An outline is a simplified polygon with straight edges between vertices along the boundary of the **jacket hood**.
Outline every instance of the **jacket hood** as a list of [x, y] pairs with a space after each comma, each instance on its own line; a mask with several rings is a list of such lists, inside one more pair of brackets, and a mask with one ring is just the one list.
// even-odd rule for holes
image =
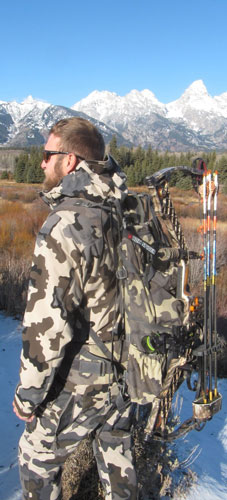
[[57, 206], [65, 197], [82, 198], [93, 202], [100, 203], [109, 198], [116, 198], [123, 202], [128, 192], [126, 184], [126, 176], [121, 170], [119, 166], [109, 154], [107, 160], [101, 161], [84, 161], [80, 162], [76, 169], [76, 170], [65, 176], [57, 186], [48, 191], [44, 191], [41, 195], [44, 201], [53, 208]]

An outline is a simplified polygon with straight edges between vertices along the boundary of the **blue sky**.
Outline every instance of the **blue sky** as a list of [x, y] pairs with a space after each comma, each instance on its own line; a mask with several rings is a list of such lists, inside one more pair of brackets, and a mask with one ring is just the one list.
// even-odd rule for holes
[[160, 101], [167, 103], [180, 97], [184, 90], [195, 80], [202, 79], [211, 95], [218, 95], [227, 91], [227, 28], [227, 0], [63, 0], [6, 0], [0, 4], [0, 44], [1, 48], [0, 67], [0, 100], [7, 101], [16, 100], [20, 102], [30, 94], [34, 97], [51, 103], [71, 106], [94, 90], [107, 90], [123, 95], [134, 89], [142, 90], [146, 88], [150, 89]]

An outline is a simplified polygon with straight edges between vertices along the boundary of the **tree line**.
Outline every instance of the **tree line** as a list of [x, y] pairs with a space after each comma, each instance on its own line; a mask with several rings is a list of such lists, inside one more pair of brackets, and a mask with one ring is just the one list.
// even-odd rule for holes
[[[108, 152], [114, 157], [128, 177], [128, 184], [130, 187], [143, 185], [145, 177], [151, 175], [155, 172], [165, 167], [182, 165], [191, 166], [193, 161], [198, 155], [194, 152], [181, 153], [161, 152], [154, 150], [150, 147], [144, 149], [140, 146], [136, 148], [129, 148], [125, 146], [118, 147], [116, 137], [114, 135], [107, 148]], [[17, 183], [42, 183], [44, 179], [44, 173], [40, 166], [42, 161], [42, 155], [43, 147], [38, 147], [34, 146], [27, 150], [22, 152], [17, 156], [15, 161], [14, 178]], [[227, 194], [227, 153], [217, 158], [216, 151], [208, 153], [203, 153], [202, 157], [206, 164], [208, 169], [213, 171], [218, 169], [219, 177], [219, 182], [224, 185], [223, 189]], [[173, 175], [171, 179], [171, 184], [182, 189], [191, 189], [191, 181], [189, 177], [180, 172]], [[3, 171], [2, 176], [5, 176]]]
[[37, 147], [33, 146], [27, 151], [23, 151], [15, 160], [14, 178], [16, 182], [21, 183], [42, 183], [44, 179], [44, 173], [40, 166], [42, 161], [43, 155], [43, 147]]
[[[109, 153], [115, 158], [127, 175], [129, 186], [136, 186], [143, 185], [145, 177], [151, 175], [160, 169], [172, 166], [179, 166], [181, 165], [192, 166], [193, 160], [201, 155], [210, 171], [218, 170], [219, 176], [219, 182], [223, 184], [227, 194], [227, 153], [218, 158], [215, 151], [208, 153], [197, 154], [194, 152], [181, 153], [161, 152], [154, 150], [150, 147], [144, 149], [140, 146], [136, 148], [128, 148], [124, 146], [118, 147], [116, 138], [114, 135], [109, 144]], [[182, 189], [191, 189], [191, 179], [182, 172], [178, 172], [173, 175], [171, 179], [171, 184]]]

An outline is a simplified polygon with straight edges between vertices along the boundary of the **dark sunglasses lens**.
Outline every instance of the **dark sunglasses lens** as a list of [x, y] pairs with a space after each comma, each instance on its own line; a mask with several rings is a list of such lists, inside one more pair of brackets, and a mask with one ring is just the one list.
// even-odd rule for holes
[[43, 160], [46, 162], [48, 162], [50, 158], [51, 154], [49, 151], [44, 150], [43, 153]]

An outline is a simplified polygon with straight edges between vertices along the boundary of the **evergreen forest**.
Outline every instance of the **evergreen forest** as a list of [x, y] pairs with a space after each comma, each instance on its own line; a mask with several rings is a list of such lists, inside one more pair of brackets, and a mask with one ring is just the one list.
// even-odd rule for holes
[[43, 147], [38, 147], [32, 146], [28, 151], [24, 151], [16, 157], [15, 162], [14, 176], [14, 180], [19, 183], [42, 183], [44, 179], [44, 173], [41, 167]]
[[[218, 170], [219, 178], [219, 182], [223, 187], [223, 192], [227, 193], [227, 154], [217, 156], [216, 152], [204, 153], [198, 154], [194, 152], [180, 153], [160, 152], [149, 147], [145, 150], [140, 146], [136, 148], [129, 148], [125, 146], [118, 147], [116, 137], [114, 136], [107, 147], [107, 151], [114, 157], [128, 177], [128, 185], [132, 187], [144, 185], [144, 181], [145, 177], [151, 175], [155, 172], [163, 168], [181, 165], [192, 166], [193, 160], [197, 157], [201, 155], [210, 171]], [[15, 159], [14, 180], [18, 183], [42, 183], [44, 179], [44, 173], [40, 166], [42, 159], [42, 147], [33, 146], [29, 149], [20, 153]], [[174, 174], [171, 179], [171, 185], [181, 189], [191, 189], [191, 179], [180, 172]], [[7, 172], [2, 171], [1, 178], [7, 178]]]

